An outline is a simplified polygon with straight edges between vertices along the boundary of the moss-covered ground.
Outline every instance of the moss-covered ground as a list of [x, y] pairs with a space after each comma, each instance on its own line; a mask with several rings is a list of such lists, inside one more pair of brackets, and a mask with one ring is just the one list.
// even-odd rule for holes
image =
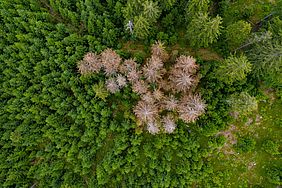
[[[281, 128], [282, 124], [282, 100], [275, 97], [273, 93], [267, 93], [264, 99], [260, 101], [258, 111], [250, 116], [236, 121], [232, 124], [233, 128], [229, 130], [229, 137], [226, 141], [228, 144], [224, 145], [221, 149], [217, 151], [215, 155], [211, 157], [212, 164], [218, 172], [226, 173], [226, 178], [222, 179], [224, 187], [253, 187], [257, 186], [262, 187], [274, 187], [278, 186], [270, 183], [267, 178], [266, 169], [275, 163], [278, 167], [282, 165], [281, 155], [272, 155], [266, 152], [263, 147], [263, 143], [267, 140], [279, 141], [281, 153], [281, 148], [282, 132]], [[235, 142], [243, 136], [248, 136], [254, 139], [256, 143], [253, 151], [242, 153], [238, 152], [235, 148], [236, 144], [231, 145], [228, 139], [233, 139]]]

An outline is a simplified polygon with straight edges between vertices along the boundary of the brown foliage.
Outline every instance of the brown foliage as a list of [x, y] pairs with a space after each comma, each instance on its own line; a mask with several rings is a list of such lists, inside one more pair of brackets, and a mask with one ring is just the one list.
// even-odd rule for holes
[[113, 78], [109, 78], [106, 82], [106, 86], [107, 90], [111, 93], [115, 93], [115, 92], [119, 91], [119, 86], [115, 79]]
[[102, 66], [101, 60], [99, 55], [96, 54], [91, 52], [89, 52], [86, 54], [85, 55], [83, 59], [85, 61], [89, 64], [90, 70], [90, 71], [94, 73], [98, 73], [101, 70]]
[[191, 56], [187, 56], [181, 55], [183, 56], [178, 57], [176, 61], [176, 64], [174, 65], [174, 69], [179, 69], [186, 73], [195, 74], [199, 66], [196, 64], [196, 60], [192, 57]]
[[179, 69], [174, 69], [176, 70], [173, 70], [169, 78], [172, 82], [174, 85], [176, 91], [181, 92], [188, 92], [193, 85], [194, 85], [196, 81], [194, 76], [191, 74], [185, 72]]
[[159, 89], [155, 89], [153, 92], [153, 98], [157, 101], [161, 101], [164, 97], [164, 93]]
[[158, 109], [156, 105], [155, 104], [146, 102], [142, 100], [140, 100], [135, 107], [134, 110], [133, 110], [136, 116], [141, 122], [145, 123], [149, 122], [153, 122], [158, 116]]
[[127, 75], [127, 78], [130, 83], [133, 84], [139, 80], [141, 76], [141, 72], [136, 70], [134, 70], [130, 71]]
[[174, 88], [174, 87], [173, 83], [169, 81], [164, 78], [160, 80], [159, 79], [157, 83], [158, 83], [159, 88], [161, 88], [165, 91], [167, 92], [173, 90]]
[[108, 76], [115, 74], [118, 72], [119, 66], [121, 62], [121, 58], [120, 57], [116, 52], [111, 49], [105, 49], [101, 54], [101, 59], [105, 73]]
[[174, 84], [175, 88], [178, 92], [188, 92], [193, 86], [197, 85], [198, 81], [196, 74], [198, 67], [197, 63], [196, 65], [196, 60], [190, 56], [183, 56], [183, 55], [178, 58], [177, 57], [176, 63], [173, 67], [173, 68], [170, 72], [170, 76], [169, 78], [172, 82]]
[[198, 117], [204, 113], [206, 106], [206, 105], [199, 95], [189, 95], [182, 98], [179, 105], [177, 109], [179, 114], [179, 117], [187, 123], [196, 121]]
[[127, 59], [129, 60], [125, 60], [123, 64], [120, 65], [119, 70], [121, 73], [126, 74], [132, 71], [136, 71], [138, 66], [135, 60], [136, 59]]
[[165, 98], [163, 102], [164, 108], [168, 110], [172, 111], [176, 110], [178, 105], [178, 101], [176, 99], [173, 95], [169, 95], [171, 96]]
[[146, 93], [141, 96], [141, 99], [146, 102], [149, 103], [155, 103], [155, 101], [154, 97], [150, 91]]
[[160, 131], [158, 124], [156, 121], [151, 121], [147, 123], [147, 129], [150, 134], [158, 134]]
[[132, 85], [132, 90], [136, 93], [140, 94], [140, 95], [144, 94], [148, 92], [148, 85], [142, 80], [137, 80], [139, 81], [135, 81]]
[[164, 131], [167, 133], [171, 133], [175, 130], [176, 126], [177, 126], [173, 117], [169, 115], [168, 115], [164, 117], [163, 116], [162, 120]]
[[127, 81], [125, 77], [120, 74], [118, 74], [116, 80], [119, 87], [121, 88], [127, 85]]
[[144, 66], [142, 70], [143, 70], [143, 74], [147, 81], [150, 83], [156, 82], [161, 79], [163, 74], [164, 74], [163, 63], [160, 58], [156, 57], [157, 56], [152, 56], [148, 61], [145, 66]]
[[78, 71], [81, 73], [79, 74], [85, 75], [91, 73], [89, 64], [85, 61], [83, 60], [81, 61], [79, 61], [78, 64]]
[[152, 44], [151, 50], [152, 56], [154, 56], [159, 57], [162, 61], [166, 61], [169, 57], [169, 56], [165, 49], [164, 45], [161, 41], [157, 41], [153, 46]]
[[100, 59], [100, 56], [95, 54], [96, 53], [89, 52], [84, 56], [83, 60], [78, 63], [78, 69], [80, 73], [81, 74], [83, 75], [91, 73], [97, 73], [101, 70], [102, 66]]

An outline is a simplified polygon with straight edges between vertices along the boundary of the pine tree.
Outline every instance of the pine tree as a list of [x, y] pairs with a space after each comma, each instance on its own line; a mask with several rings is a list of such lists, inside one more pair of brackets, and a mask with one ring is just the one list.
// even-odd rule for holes
[[158, 109], [156, 105], [152, 103], [148, 103], [144, 101], [139, 101], [137, 105], [135, 106], [134, 111], [134, 112], [138, 119], [145, 123], [147, 122], [151, 122], [155, 120], [157, 118], [158, 114]]
[[176, 63], [174, 67], [174, 69], [180, 69], [184, 72], [192, 74], [195, 74], [199, 66], [196, 63], [196, 59], [194, 59], [194, 58], [190, 56], [185, 56], [183, 55], [181, 56], [176, 59]]
[[141, 100], [142, 100], [148, 103], [155, 103], [155, 100], [153, 94], [149, 91], [147, 92], [141, 96]]
[[146, 38], [149, 34], [150, 24], [148, 19], [141, 15], [139, 16], [135, 16], [134, 19], [134, 33], [137, 37], [142, 39]]
[[[175, 121], [177, 120], [176, 117], [182, 119], [187, 123], [196, 121], [198, 117], [204, 113], [206, 106], [204, 102], [198, 94], [192, 95], [194, 89], [198, 82], [197, 72], [199, 67], [193, 57], [183, 55], [176, 59], [176, 63], [167, 71], [161, 58], [167, 58], [167, 53], [162, 43], [158, 41], [152, 47], [152, 56], [146, 60], [146, 64], [142, 67], [138, 66], [134, 59], [129, 59], [121, 63], [121, 59], [117, 53], [111, 49], [106, 49], [99, 55], [92, 53], [87, 53], [84, 58], [81, 64], [87, 66], [92, 63], [97, 63], [103, 65], [104, 73], [108, 78], [105, 84], [106, 89], [104, 88], [104, 84], [101, 82], [93, 86], [95, 96], [104, 100], [111, 93], [116, 93], [129, 82], [131, 85], [132, 91], [139, 95], [141, 99], [135, 107], [134, 112], [137, 118], [137, 122], [143, 125], [147, 125], [148, 132], [155, 135], [161, 131], [168, 133], [172, 133], [176, 127]], [[167, 114], [169, 110], [172, 114]], [[161, 121], [159, 116], [163, 117]], [[180, 101], [175, 98], [180, 98]]]
[[179, 102], [173, 95], [170, 96], [165, 98], [163, 102], [164, 109], [172, 111], [176, 110]]
[[113, 75], [117, 73], [122, 59], [120, 57], [116, 52], [111, 49], [105, 49], [101, 54], [101, 61], [106, 75], [109, 76]]
[[122, 88], [126, 86], [127, 85], [127, 81], [125, 77], [119, 74], [118, 74], [116, 78], [116, 81], [119, 87]]
[[186, 8], [188, 20], [189, 18], [190, 17], [196, 17], [198, 14], [203, 13], [207, 13], [208, 11], [210, 0], [189, 0], [187, 10]]
[[91, 73], [91, 68], [88, 62], [82, 60], [78, 62], [78, 69], [79, 73], [83, 75], [87, 75], [87, 74]]
[[202, 100], [200, 95], [186, 95], [188, 96], [183, 96], [177, 108], [177, 110], [179, 114], [179, 118], [181, 119], [187, 123], [191, 122], [195, 122], [201, 114], [202, 115], [205, 111], [206, 105], [204, 101]]
[[150, 0], [145, 0], [147, 1], [144, 1], [142, 5], [143, 5], [143, 10], [142, 15], [149, 20], [151, 21], [149, 22], [156, 22], [157, 18], [159, 17], [160, 13], [159, 6], [158, 8], [157, 2], [154, 2]]
[[269, 85], [282, 85], [282, 42], [267, 42], [262, 44], [258, 45], [251, 50], [249, 57], [252, 62], [255, 76], [259, 78], [267, 81]]
[[127, 80], [132, 84], [136, 82], [140, 79], [141, 75], [141, 72], [137, 70], [133, 70], [127, 73], [129, 74], [125, 75], [127, 76]]
[[159, 133], [160, 131], [158, 124], [158, 122], [154, 121], [149, 121], [147, 124], [147, 129], [149, 133], [154, 135]]
[[166, 116], [162, 118], [163, 127], [165, 132], [170, 134], [171, 133], [175, 130], [176, 126], [177, 126], [173, 117], [169, 115]]
[[142, 7], [142, 1], [138, 0], [128, 0], [125, 7], [122, 9], [123, 17], [125, 18], [126, 22], [127, 22], [133, 18], [135, 16], [139, 15], [143, 8]]
[[214, 18], [210, 18], [207, 13], [200, 13], [200, 14], [193, 18], [187, 29], [187, 36], [189, 40], [191, 46], [196, 47], [207, 47], [211, 44], [215, 42], [218, 38], [220, 34], [222, 19], [222, 18], [218, 16]]
[[179, 92], [186, 92], [194, 85], [195, 81], [195, 80], [194, 76], [188, 73], [183, 72], [178, 69], [179, 70], [173, 70], [173, 72], [170, 76], [170, 79], [174, 84], [175, 89]]
[[240, 81], [246, 78], [247, 74], [250, 73], [252, 66], [245, 55], [241, 55], [237, 57], [233, 55], [232, 55], [228, 57], [228, 58], [224, 60], [217, 70], [216, 73], [218, 79], [228, 84], [231, 84], [236, 81]]
[[170, 10], [174, 5], [176, 2], [176, 0], [162, 0], [160, 4], [160, 5], [162, 8], [162, 9], [166, 10]]
[[155, 56], [161, 59], [161, 60], [165, 62], [168, 58], [169, 57], [168, 54], [165, 49], [164, 44], [160, 41], [156, 41], [158, 42], [154, 42], [156, 43], [152, 45], [151, 50], [152, 56]]
[[119, 86], [115, 79], [113, 78], [109, 78], [106, 82], [106, 86], [107, 90], [111, 93], [115, 93], [119, 91]]
[[250, 24], [242, 20], [241, 20], [227, 26], [226, 31], [226, 36], [229, 48], [233, 50], [240, 46], [241, 44], [245, 42], [248, 38], [251, 32], [252, 27], [251, 26]]
[[190, 88], [191, 88], [197, 84], [197, 79], [195, 75], [198, 68], [198, 66], [195, 62], [195, 59], [189, 56], [181, 56], [176, 60], [176, 64], [175, 64], [170, 72], [169, 80], [173, 83], [174, 90], [180, 92], [186, 92], [190, 90]]
[[154, 99], [157, 101], [162, 101], [163, 98], [164, 100], [164, 94], [160, 89], [160, 88], [156, 89], [155, 89], [152, 94]]
[[148, 92], [148, 88], [149, 86], [143, 81], [145, 80], [136, 80], [138, 81], [134, 81], [132, 85], [132, 88], [133, 92], [137, 93], [137, 94], [141, 95]]
[[128, 59], [124, 61], [123, 64], [122, 63], [119, 67], [119, 71], [124, 74], [128, 74], [128, 72], [132, 71], [136, 71], [138, 66], [135, 59]]
[[143, 67], [142, 71], [144, 76], [149, 83], [156, 82], [160, 79], [161, 79], [163, 74], [164, 74], [163, 64], [160, 58], [156, 57], [157, 56], [152, 56], [147, 62], [145, 66]]
[[241, 116], [247, 115], [256, 110], [257, 110], [258, 106], [258, 104], [256, 98], [251, 96], [246, 92], [242, 92], [239, 94], [235, 94], [231, 95], [227, 101], [228, 105], [229, 104], [231, 111], [232, 112]]
[[83, 60], [88, 63], [89, 67], [91, 72], [96, 73], [98, 73], [102, 67], [102, 65], [101, 61], [100, 56], [94, 53], [90, 52], [89, 52], [84, 56]]
[[104, 101], [105, 101], [109, 94], [105, 87], [104, 88], [104, 84], [101, 80], [99, 83], [94, 85], [93, 88], [93, 89], [95, 93], [95, 97], [102, 99]]

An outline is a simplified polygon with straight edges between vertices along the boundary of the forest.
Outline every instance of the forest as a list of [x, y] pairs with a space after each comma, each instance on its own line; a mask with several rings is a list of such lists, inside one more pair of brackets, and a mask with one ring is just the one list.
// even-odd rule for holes
[[277, 188], [282, 187], [282, 0], [0, 0], [0, 187], [6, 188], [77, 188], [86, 187], [95, 188], [146, 187], [150, 188], [169, 187], [213, 188], [217, 187], [244, 188]]

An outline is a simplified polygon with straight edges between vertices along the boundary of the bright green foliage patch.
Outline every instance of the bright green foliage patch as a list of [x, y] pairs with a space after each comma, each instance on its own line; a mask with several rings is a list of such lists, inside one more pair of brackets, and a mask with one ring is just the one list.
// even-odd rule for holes
[[251, 24], [248, 23], [244, 21], [240, 20], [241, 21], [235, 22], [235, 23], [228, 26], [227, 25], [226, 32], [226, 37], [228, 44], [229, 48], [232, 50], [233, 50], [239, 47], [242, 43], [246, 41], [249, 36], [251, 32]]
[[194, 47], [207, 47], [211, 44], [215, 42], [218, 38], [221, 32], [221, 25], [222, 21], [221, 17], [218, 16], [214, 18], [210, 18], [207, 13], [200, 13], [200, 14], [193, 18], [187, 28], [187, 36], [190, 41], [190, 45]]
[[235, 55], [231, 55], [226, 59], [225, 59], [219, 67], [216, 74], [217, 74], [217, 77], [222, 81], [228, 84], [231, 84], [236, 81], [241, 81], [245, 79], [248, 73], [252, 72], [251, 71], [252, 66], [245, 55], [241, 55], [237, 57]]

